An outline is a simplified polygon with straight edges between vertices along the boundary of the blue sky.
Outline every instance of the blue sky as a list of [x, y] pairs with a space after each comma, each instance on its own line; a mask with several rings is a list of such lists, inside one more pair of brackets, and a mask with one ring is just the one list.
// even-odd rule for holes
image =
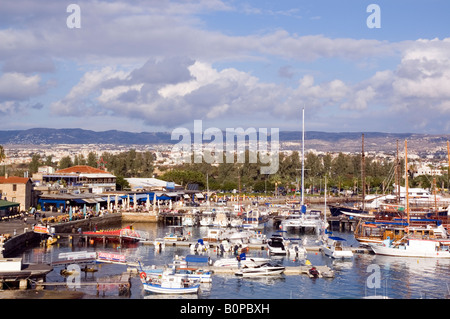
[[[177, 127], [192, 128], [194, 120], [203, 120], [203, 127], [233, 127], [278, 128], [282, 130], [301, 130], [301, 108], [306, 107], [306, 129], [331, 132], [348, 131], [417, 132], [435, 134], [447, 133], [450, 129], [450, 46], [448, 15], [450, 7], [449, 1], [407, 1], [403, 0], [375, 1], [348, 0], [294, 1], [181, 0], [177, 1], [150, 0], [124, 1], [61, 1], [5, 0], [0, 8], [0, 116], [4, 130], [44, 127], [56, 128], [75, 127], [100, 131], [113, 129], [129, 131], [170, 131]], [[72, 2], [80, 7], [81, 28], [69, 28], [66, 21], [71, 14], [65, 10]], [[381, 28], [368, 28], [366, 21], [370, 14], [366, 10], [371, 3], [380, 7]]]

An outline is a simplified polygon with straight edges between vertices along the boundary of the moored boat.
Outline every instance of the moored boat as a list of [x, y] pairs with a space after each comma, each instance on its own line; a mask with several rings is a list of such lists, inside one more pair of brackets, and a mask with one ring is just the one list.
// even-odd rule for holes
[[213, 265], [215, 267], [228, 267], [233, 268], [243, 267], [245, 266], [250, 267], [254, 266], [261, 265], [270, 261], [270, 259], [269, 258], [257, 257], [249, 257], [244, 253], [234, 258], [224, 258], [216, 260]]
[[200, 285], [198, 282], [193, 282], [188, 279], [187, 276], [178, 276], [175, 274], [164, 273], [158, 277], [154, 277], [148, 276], [144, 273], [141, 272], [140, 277], [145, 291], [161, 294], [189, 294], [198, 293]]
[[327, 256], [332, 258], [339, 259], [348, 259], [353, 257], [353, 252], [349, 249], [345, 249], [347, 248], [343, 247], [342, 242], [346, 240], [342, 238], [334, 236], [330, 236], [325, 239], [323, 244], [321, 248], [323, 253]]
[[288, 250], [286, 243], [284, 239], [281, 235], [277, 234], [273, 234], [271, 238], [267, 241], [267, 247], [270, 254], [277, 255], [286, 255]]
[[269, 263], [265, 263], [263, 264], [249, 267], [245, 266], [235, 273], [236, 276], [248, 277], [269, 276], [279, 275], [283, 273], [285, 271], [285, 267], [283, 266], [277, 265], [273, 265]]
[[370, 245], [375, 254], [382, 255], [404, 257], [412, 257], [435, 258], [450, 258], [450, 240], [431, 240], [408, 238], [410, 239], [405, 239], [398, 243], [394, 243], [391, 239], [387, 239], [381, 244]]

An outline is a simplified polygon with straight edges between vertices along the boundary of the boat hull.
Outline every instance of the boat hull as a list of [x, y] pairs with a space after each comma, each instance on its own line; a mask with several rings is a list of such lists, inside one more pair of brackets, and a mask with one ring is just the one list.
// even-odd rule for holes
[[345, 250], [337, 251], [332, 249], [328, 247], [322, 247], [322, 250], [325, 255], [332, 258], [339, 259], [348, 259], [353, 258], [353, 252], [349, 250]]
[[245, 267], [243, 266], [251, 267], [257, 265], [261, 265], [270, 261], [270, 259], [266, 258], [248, 258], [247, 256], [247, 259], [239, 261], [234, 258], [226, 259], [221, 259], [217, 260], [214, 264], [214, 267], [240, 267], [238, 266]]
[[242, 269], [242, 270], [235, 273], [236, 276], [245, 277], [250, 277], [269, 276], [279, 275], [281, 274], [285, 271], [285, 267], [264, 267], [266, 268], [260, 267], [262, 268], [250, 268]]
[[[371, 247], [375, 254], [380, 255], [402, 257], [432, 258], [443, 258], [450, 259], [450, 250], [442, 250], [436, 249], [438, 242], [430, 240], [409, 240], [409, 242], [407, 245], [391, 246], [387, 246], [383, 244], [373, 245]], [[446, 244], [449, 245], [448, 241]]]

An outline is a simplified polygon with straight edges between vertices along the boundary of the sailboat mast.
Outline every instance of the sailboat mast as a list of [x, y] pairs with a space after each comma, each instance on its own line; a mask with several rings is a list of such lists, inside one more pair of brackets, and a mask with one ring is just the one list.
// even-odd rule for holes
[[304, 117], [304, 109], [303, 107], [302, 114], [302, 172], [301, 181], [302, 185], [301, 192], [301, 204], [303, 207], [304, 203], [304, 136], [305, 132]]
[[405, 179], [406, 197], [406, 205], [407, 219], [407, 223], [409, 227], [410, 220], [409, 201], [409, 191], [408, 172], [408, 168], [407, 149], [407, 141], [405, 138]]
[[365, 161], [364, 142], [364, 134], [362, 134], [362, 155], [361, 153], [362, 159], [361, 171], [362, 187], [362, 209], [364, 212], [365, 208]]
[[400, 200], [401, 196], [400, 191], [400, 178], [401, 174], [400, 171], [399, 152], [399, 142], [397, 139], [397, 145], [396, 164], [396, 175], [397, 193], [397, 203], [400, 204]]
[[327, 218], [327, 177], [325, 173], [325, 182], [324, 199], [324, 223], [326, 226]]
[[[447, 145], [448, 159], [449, 164], [448, 169], [448, 182], [450, 179], [450, 148], [449, 141], [447, 141]], [[448, 185], [449, 190], [450, 189], [450, 185]]]

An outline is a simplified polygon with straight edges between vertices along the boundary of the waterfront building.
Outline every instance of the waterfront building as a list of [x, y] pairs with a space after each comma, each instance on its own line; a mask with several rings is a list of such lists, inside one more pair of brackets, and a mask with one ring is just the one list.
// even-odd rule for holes
[[33, 179], [39, 180], [39, 176], [43, 185], [58, 183], [62, 183], [66, 186], [78, 187], [86, 192], [99, 194], [104, 192], [116, 190], [116, 176], [104, 170], [85, 165], [77, 165], [69, 168], [61, 169], [53, 173], [39, 175], [33, 175]]
[[19, 211], [25, 211], [29, 209], [31, 205], [32, 197], [32, 183], [30, 178], [22, 177], [11, 176], [5, 175], [7, 176], [0, 176], [0, 195], [1, 199], [12, 202], [19, 203]]

